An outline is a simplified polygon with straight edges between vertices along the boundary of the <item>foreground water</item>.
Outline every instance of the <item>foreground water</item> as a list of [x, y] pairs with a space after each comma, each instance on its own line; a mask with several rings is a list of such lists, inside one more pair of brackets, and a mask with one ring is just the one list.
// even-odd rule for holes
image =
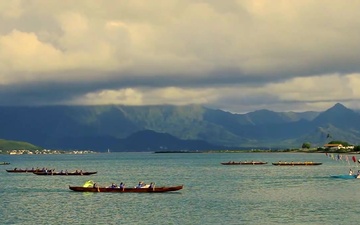
[[[0, 155], [0, 161], [12, 162], [7, 166], [0, 166], [0, 197], [1, 201], [0, 212], [0, 224], [140, 224], [144, 223], [155, 224], [314, 224], [358, 224], [360, 196], [359, 191], [360, 179], [347, 180], [330, 178], [330, 174], [345, 174], [349, 169], [349, 163], [332, 160], [322, 154], [251, 153], [195, 154], [110, 153], [110, 154], [72, 155], [22, 155], [18, 156]], [[184, 189], [178, 192], [168, 193], [81, 193], [73, 192], [68, 189], [69, 185], [81, 185], [89, 178], [103, 185], [124, 182], [129, 186], [134, 186], [139, 180], [146, 183], [155, 182], [158, 186], [169, 185], [184, 185]], [[8, 173], [4, 170], [15, 167], [20, 168], [42, 167], [73, 170], [78, 169], [89, 171], [98, 171], [98, 175], [86, 176], [39, 176], [32, 174], [18, 174]], [[323, 162], [321, 166], [293, 167], [281, 167], [270, 164], [279, 161], [310, 161]], [[219, 164], [230, 160], [238, 161], [251, 160], [268, 161], [268, 165], [248, 166], [226, 166]], [[359, 169], [352, 164], [353, 169]]]

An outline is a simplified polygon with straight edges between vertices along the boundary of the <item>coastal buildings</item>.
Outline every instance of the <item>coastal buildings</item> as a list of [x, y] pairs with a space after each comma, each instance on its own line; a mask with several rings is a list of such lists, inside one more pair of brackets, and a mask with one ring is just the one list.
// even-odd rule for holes
[[353, 150], [354, 148], [354, 146], [353, 145], [345, 146], [341, 145], [343, 144], [325, 144], [324, 147], [326, 149], [333, 150], [337, 150], [344, 149]]

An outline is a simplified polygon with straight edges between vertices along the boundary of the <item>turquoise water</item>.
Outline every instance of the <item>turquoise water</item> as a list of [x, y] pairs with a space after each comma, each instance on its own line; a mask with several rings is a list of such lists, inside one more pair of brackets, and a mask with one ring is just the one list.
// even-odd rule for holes
[[[184, 154], [120, 153], [103, 154], [75, 155], [0, 155], [0, 161], [9, 161], [12, 165], [0, 166], [0, 196], [2, 205], [0, 209], [0, 224], [141, 224], [145, 223], [154, 224], [290, 224], [358, 224], [360, 199], [359, 193], [360, 179], [347, 180], [330, 178], [331, 174], [348, 173], [349, 163], [331, 160], [323, 154], [260, 153]], [[73, 192], [68, 189], [69, 185], [81, 185], [90, 178], [102, 185], [124, 182], [129, 186], [135, 186], [140, 180], [146, 183], [155, 182], [158, 186], [169, 185], [184, 185], [184, 189], [178, 192], [166, 193], [81, 193]], [[42, 167], [71, 170], [82, 169], [86, 171], [98, 171], [98, 174], [90, 176], [39, 176], [31, 174], [15, 174], [4, 171], [15, 167], [20, 168]], [[270, 164], [279, 161], [314, 161], [324, 163], [319, 166], [297, 167], [281, 167]], [[266, 165], [250, 166], [226, 166], [219, 164], [231, 160], [256, 160], [270, 162]], [[352, 163], [353, 169], [358, 170], [356, 166]]]

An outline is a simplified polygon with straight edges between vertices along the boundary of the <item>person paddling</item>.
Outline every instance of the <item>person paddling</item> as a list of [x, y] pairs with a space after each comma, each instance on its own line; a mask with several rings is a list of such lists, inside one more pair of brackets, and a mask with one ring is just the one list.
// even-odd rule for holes
[[356, 176], [356, 178], [360, 178], [360, 170], [358, 170]]
[[135, 187], [137, 188], [141, 188], [145, 185], [144, 184], [143, 182], [139, 182], [137, 186]]
[[149, 186], [149, 188], [153, 189], [154, 191], [155, 187], [155, 183], [151, 182]]
[[121, 188], [123, 192], [124, 191], [125, 185], [122, 181], [119, 186], [120, 190]]

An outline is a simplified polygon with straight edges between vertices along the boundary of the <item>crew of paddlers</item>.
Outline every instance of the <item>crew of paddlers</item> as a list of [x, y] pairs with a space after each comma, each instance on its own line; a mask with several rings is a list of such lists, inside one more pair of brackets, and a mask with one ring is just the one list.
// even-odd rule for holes
[[12, 170], [6, 170], [9, 172], [50, 172], [56, 170], [54, 169], [49, 169], [45, 167], [41, 168], [37, 167], [36, 168], [32, 167], [31, 169], [25, 168], [26, 169], [16, 168], [16, 167]]
[[355, 178], [360, 178], [360, 171], [359, 169], [355, 175], [354, 171], [350, 168], [349, 173], [349, 175], [354, 175], [357, 177]]
[[[17, 168], [15, 167], [14, 169], [6, 170], [8, 172], [21, 172], [38, 173], [55, 173], [55, 169], [49, 169], [45, 167], [41, 168], [38, 167], [34, 168], [34, 167], [30, 169], [26, 168], [25, 169]], [[68, 172], [68, 170], [62, 170], [59, 172], [56, 173], [59, 174], [66, 174], [70, 173], [83, 174], [83, 170], [76, 170], [72, 172]]]
[[[141, 181], [133, 188], [155, 188], [155, 183], [153, 182], [149, 183], [151, 184], [146, 184], [142, 181]], [[119, 185], [113, 183], [109, 186], [106, 188], [117, 188], [124, 189], [125, 187], [125, 183], [121, 182], [120, 183]], [[92, 187], [95, 188], [99, 187], [97, 183], [90, 180], [85, 182], [84, 187], [88, 187], [89, 185], [87, 184], [92, 184]]]

